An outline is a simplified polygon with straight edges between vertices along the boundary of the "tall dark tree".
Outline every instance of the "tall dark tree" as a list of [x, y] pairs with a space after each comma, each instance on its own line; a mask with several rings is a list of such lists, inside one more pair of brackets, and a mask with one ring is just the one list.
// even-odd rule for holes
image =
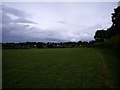
[[100, 42], [105, 40], [106, 38], [106, 31], [104, 30], [97, 30], [94, 37], [96, 41], [100, 41]]
[[111, 27], [107, 30], [108, 38], [109, 39], [113, 36], [120, 34], [120, 6], [118, 6], [115, 10], [114, 8], [114, 13], [112, 13], [112, 21], [113, 23]]
[[[110, 47], [119, 52], [120, 50], [120, 6], [118, 6], [115, 10], [114, 8], [114, 13], [112, 13], [112, 21], [113, 23], [110, 28], [108, 28], [105, 32], [104, 30], [100, 30], [96, 31], [94, 38], [96, 39], [94, 40], [99, 42], [98, 45], [101, 46], [105, 46]], [[107, 41], [105, 41], [106, 38]]]
[[114, 26], [120, 26], [120, 6], [118, 6], [115, 10], [114, 8], [114, 13], [112, 13], [112, 21]]
[[96, 41], [104, 41], [105, 39], [109, 39], [116, 35], [120, 35], [120, 6], [118, 6], [115, 10], [114, 8], [114, 13], [112, 13], [112, 21], [113, 23], [110, 28], [109, 27], [106, 31], [102, 30], [97, 30], [94, 37]]

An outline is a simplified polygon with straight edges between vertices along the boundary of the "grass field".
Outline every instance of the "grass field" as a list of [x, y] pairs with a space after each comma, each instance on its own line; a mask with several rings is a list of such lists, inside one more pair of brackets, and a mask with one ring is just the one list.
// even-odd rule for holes
[[118, 87], [118, 70], [119, 68], [118, 59], [113, 56], [116, 56], [111, 53], [107, 53], [110, 51], [104, 51], [100, 49], [88, 48], [61, 48], [59, 49], [25, 49], [19, 50], [21, 49], [13, 50], [3, 50], [3, 69], [2, 73], [3, 83], [3, 88], [99, 88], [103, 87], [110, 88]]

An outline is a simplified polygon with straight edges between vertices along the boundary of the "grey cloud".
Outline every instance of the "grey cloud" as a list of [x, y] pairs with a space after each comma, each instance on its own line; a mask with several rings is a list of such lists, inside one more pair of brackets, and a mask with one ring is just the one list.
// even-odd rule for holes
[[2, 35], [3, 39], [3, 42], [16, 42], [20, 41], [18, 42], [34, 41], [37, 41], [50, 42], [48, 41], [53, 42], [58, 42], [69, 41], [69, 39], [73, 38], [69, 36], [67, 38], [66, 34], [65, 34], [62, 32], [58, 31], [54, 31], [42, 30], [39, 28], [33, 27], [30, 31], [30, 27], [27, 25], [23, 26], [25, 25], [17, 24], [6, 24], [8, 25], [3, 25], [2, 30], [3, 28], [3, 37]]
[[[43, 42], [52, 41], [76, 41], [80, 40], [87, 41], [94, 39], [93, 37], [96, 30], [102, 28], [106, 25], [102, 25], [107, 22], [106, 21], [107, 11], [110, 12], [110, 9], [105, 9], [105, 12], [103, 9], [99, 8], [95, 5], [95, 8], [94, 13], [90, 13], [92, 12], [91, 7], [89, 11], [88, 12], [88, 8], [80, 6], [81, 7], [76, 7], [76, 4], [73, 8], [72, 6], [70, 7], [61, 9], [62, 13], [62, 14], [59, 15], [60, 11], [58, 11], [58, 7], [59, 6], [55, 7], [53, 5], [52, 9], [50, 8], [44, 8], [47, 6], [43, 5], [43, 7], [40, 5], [35, 12], [36, 12], [34, 17], [38, 18], [42, 18], [40, 22], [40, 23], [44, 23], [40, 25], [43, 26], [44, 30], [41, 30], [41, 28], [32, 27], [30, 24], [33, 24], [35, 23], [27, 18], [29, 17], [25, 14], [25, 12], [17, 10], [17, 9], [6, 7], [8, 6], [3, 6], [2, 11], [3, 9], [3, 24], [4, 24], [2, 28], [3, 30], [3, 41], [6, 42], [14, 42], [19, 41], [17, 42], [30, 41], [45, 41]], [[30, 7], [34, 9], [33, 10], [31, 9], [30, 11], [29, 7], [26, 6], [29, 4], [27, 4], [22, 8], [28, 8], [29, 13], [30, 12], [37, 8]], [[18, 17], [17, 19], [12, 19], [11, 16], [8, 15], [11, 14]], [[56, 24], [52, 26], [51, 22], [49, 22], [53, 20], [53, 21], [58, 21], [52, 24]], [[103, 17], [101, 19], [101, 15], [102, 13]], [[100, 24], [96, 24], [95, 26], [95, 23], [102, 23]], [[93, 14], [95, 14], [96, 17], [95, 18]], [[82, 26], [82, 25], [86, 25], [87, 26]], [[101, 3], [100, 6], [102, 6]], [[60, 9], [61, 7], [61, 6], [59, 7]], [[41, 9], [42, 8], [42, 10], [38, 10]], [[83, 9], [83, 10], [81, 9], [82, 7]], [[53, 11], [53, 12], [50, 11], [54, 10]], [[52, 16], [53, 14], [54, 16], [54, 17]], [[52, 30], [49, 30], [50, 28]], [[15, 7], [17, 6], [16, 4]], [[98, 9], [97, 11], [95, 10]], [[67, 5], [66, 3], [65, 5]], [[49, 16], [48, 14], [49, 12]], [[37, 16], [38, 13], [38, 17]], [[100, 18], [99, 16], [100, 14]], [[47, 28], [48, 30], [46, 30]], [[69, 12], [66, 12], [67, 11]], [[104, 12], [101, 12], [102, 11]], [[39, 20], [38, 21], [39, 23]]]
[[[30, 20], [26, 19], [27, 16], [26, 15], [23, 11], [20, 11], [16, 9], [8, 7], [4, 5], [2, 5], [2, 22], [3, 24], [14, 23], [31, 23], [36, 24], [36, 23]], [[8, 14], [10, 14], [18, 17], [18, 18], [13, 20]]]
[[2, 41], [5, 42], [13, 42], [22, 41], [26, 41], [27, 40], [27, 36], [25, 34], [27, 33], [25, 33], [27, 29], [26, 26], [18, 24], [6, 24], [2, 26]]
[[86, 25], [86, 28], [84, 30], [75, 32], [74, 31], [70, 32], [72, 31], [67, 31], [63, 30], [65, 31], [63, 32], [59, 30], [41, 30], [40, 28], [32, 27], [31, 29], [30, 25], [26, 25], [15, 23], [11, 24], [7, 24], [3, 25], [3, 41], [6, 42], [15, 42], [20, 41], [18, 42], [34, 41], [50, 42], [57, 42], [72, 41], [77, 41], [81, 40], [84, 41], [88, 41], [94, 39], [93, 37], [93, 33], [96, 32], [94, 31], [101, 27], [101, 25], [97, 24], [93, 26], [89, 27], [89, 26], [87, 27]]
[[90, 28], [95, 30], [99, 29], [103, 29], [102, 24], [97, 24], [91, 27]]
[[100, 24], [96, 24], [92, 26], [85, 26], [85, 28], [81, 31], [83, 32], [80, 31], [75, 34], [79, 36], [79, 40], [86, 41], [94, 40], [94, 33], [97, 31], [95, 30], [102, 29], [102, 26]]
[[8, 7], [4, 5], [2, 5], [2, 10], [3, 12], [12, 14], [18, 17], [24, 18], [28, 16], [22, 11], [12, 8]]
[[15, 23], [32, 23], [37, 24], [32, 21], [28, 20], [24, 18], [19, 18], [12, 21]]
[[[89, 34], [86, 32], [79, 32], [81, 31], [74, 33], [76, 32], [72, 32], [68, 31], [62, 32], [58, 30], [54, 31], [55, 30], [51, 31], [53, 30], [41, 30], [40, 28], [32, 27], [32, 30], [29, 25], [24, 25], [26, 26], [19, 24], [7, 24], [9, 25], [4, 25], [3, 28], [3, 41], [6, 42], [15, 42], [19, 41], [20, 42], [33, 41], [37, 41], [50, 42], [48, 41], [53, 42], [60, 42], [71, 41], [88, 40], [86, 41], [90, 40], [92, 32], [91, 34]], [[93, 28], [92, 26], [91, 28]]]
[[7, 24], [12, 22], [12, 20], [6, 13], [2, 12], [2, 24]]
[[65, 24], [67, 23], [64, 21], [59, 21], [56, 23]]
[[120, 6], [120, 0], [118, 3], [118, 6]]
[[[29, 37], [30, 39], [29, 34], [29, 32], [28, 31], [32, 28], [28, 25], [25, 24], [37, 24], [32, 21], [27, 19], [24, 13], [23, 12], [16, 9], [10, 8], [3, 5], [2, 10], [2, 14], [1, 12], [2, 16], [2, 41], [5, 42], [15, 42], [19, 41], [19, 42], [23, 41], [30, 40]], [[12, 19], [9, 15], [9, 14], [14, 15], [18, 17], [17, 19]]]

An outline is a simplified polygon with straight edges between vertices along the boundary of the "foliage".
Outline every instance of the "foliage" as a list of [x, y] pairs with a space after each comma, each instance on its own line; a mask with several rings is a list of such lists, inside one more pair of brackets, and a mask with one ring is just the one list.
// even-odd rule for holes
[[23, 49], [38, 48], [68, 48], [83, 47], [90, 47], [91, 46], [93, 41], [89, 42], [91, 43], [87, 42], [83, 41], [84, 42], [80, 41], [78, 42], [62, 42], [58, 43], [50, 42], [45, 43], [41, 42], [30, 42], [16, 43], [2, 43], [2, 48], [5, 49]]
[[117, 36], [113, 36], [109, 41], [110, 46], [115, 49], [115, 50], [120, 51], [120, 35], [115, 35]]
[[94, 37], [96, 41], [95, 46], [103, 47], [112, 48], [117, 51], [119, 51], [120, 49], [120, 6], [118, 6], [115, 10], [114, 8], [114, 13], [112, 13], [112, 22], [113, 22], [112, 26], [105, 31], [106, 30], [100, 30], [96, 31], [95, 36]]
[[106, 39], [106, 31], [104, 30], [97, 30], [94, 37], [96, 41], [100, 41], [99, 42], [107, 40]]

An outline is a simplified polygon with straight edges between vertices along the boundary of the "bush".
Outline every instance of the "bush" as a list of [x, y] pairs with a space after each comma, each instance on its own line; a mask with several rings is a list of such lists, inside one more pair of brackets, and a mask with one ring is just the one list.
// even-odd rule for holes
[[117, 50], [120, 50], [120, 35], [115, 35], [117, 36], [113, 36], [110, 40], [112, 47]]

